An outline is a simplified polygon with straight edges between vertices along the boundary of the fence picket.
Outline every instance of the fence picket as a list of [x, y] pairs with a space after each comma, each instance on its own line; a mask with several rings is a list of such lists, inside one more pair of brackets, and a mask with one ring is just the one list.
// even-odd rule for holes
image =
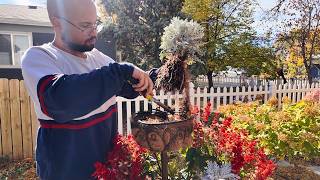
[[23, 156], [25, 158], [32, 157], [33, 152], [32, 137], [32, 126], [30, 114], [30, 106], [29, 97], [27, 93], [27, 91], [24, 85], [23, 86], [23, 81], [20, 81], [20, 88], [21, 108], [21, 114], [22, 130]]
[[118, 113], [117, 114], [118, 118], [117, 116], [118, 120], [118, 132], [119, 134], [123, 134], [123, 117], [122, 113], [123, 115], [122, 105], [122, 101], [117, 101], [117, 109]]
[[5, 156], [12, 157], [12, 153], [13, 153], [12, 147], [11, 120], [10, 106], [9, 91], [9, 83], [8, 79], [0, 79], [0, 93], [1, 97], [0, 106], [1, 127], [2, 147], [2, 156]]
[[131, 107], [131, 103], [132, 101], [130, 100], [126, 102], [127, 117], [126, 125], [127, 129], [126, 130], [126, 134], [131, 134], [131, 125], [130, 121], [131, 123], [132, 114]]
[[19, 84], [19, 80], [14, 79], [16, 80], [9, 80], [10, 98], [11, 117], [12, 143], [14, 148], [13, 149], [13, 158], [15, 159], [19, 159], [23, 158], [22, 141], [22, 127], [20, 109]]
[[221, 98], [220, 100], [221, 97], [221, 89], [223, 88], [218, 87], [217, 90], [217, 107], [216, 105], [217, 109], [218, 109], [221, 104], [220, 103]]

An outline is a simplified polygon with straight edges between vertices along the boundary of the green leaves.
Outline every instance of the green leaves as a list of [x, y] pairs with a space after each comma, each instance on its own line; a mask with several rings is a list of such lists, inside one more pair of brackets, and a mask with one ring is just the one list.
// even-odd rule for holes
[[105, 8], [109, 15], [114, 17], [115, 21], [114, 23], [115, 27], [113, 34], [116, 40], [116, 47], [118, 51], [118, 54], [121, 54], [121, 60], [124, 61], [131, 62], [138, 65], [144, 69], [148, 69], [152, 67], [158, 67], [162, 64], [159, 57], [160, 49], [161, 37], [165, 27], [170, 24], [170, 19], [181, 14], [180, 10], [182, 7], [182, 0], [143, 0], [139, 1], [133, 0], [105, 0], [104, 2]]
[[[202, 58], [205, 63], [206, 71], [213, 71], [215, 72], [225, 70], [226, 66], [231, 66], [235, 68], [241, 68], [247, 71], [249, 75], [257, 75], [264, 73], [274, 75], [273, 73], [275, 68], [275, 58], [274, 53], [271, 48], [263, 47], [258, 44], [263, 44], [262, 38], [257, 38], [255, 32], [252, 30], [251, 25], [253, 21], [252, 15], [254, 4], [252, 0], [185, 0], [185, 2], [182, 11], [193, 18], [195, 20], [202, 24], [205, 29], [205, 45], [204, 50], [206, 53]], [[204, 75], [207, 72], [203, 72]]]
[[307, 158], [315, 157], [320, 155], [320, 135], [319, 131], [320, 127], [320, 117], [319, 119], [320, 111], [320, 104], [305, 101], [301, 101], [295, 104], [287, 104], [278, 110], [267, 105], [252, 104], [227, 105], [226, 107], [222, 107], [222, 111], [226, 116], [231, 115], [235, 118], [233, 125], [240, 129], [245, 129], [249, 131], [251, 136], [250, 137], [259, 141], [259, 145], [264, 148], [272, 155], [281, 159], [285, 157], [291, 158], [297, 155]]

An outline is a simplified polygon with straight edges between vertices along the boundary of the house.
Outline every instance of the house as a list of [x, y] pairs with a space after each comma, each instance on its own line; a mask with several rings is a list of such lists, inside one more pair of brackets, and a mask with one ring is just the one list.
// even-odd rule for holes
[[319, 80], [320, 78], [320, 55], [317, 55], [313, 57], [313, 63], [311, 67], [310, 71], [312, 78], [317, 79], [315, 80]]
[[[35, 6], [9, 5], [0, 4], [0, 78], [17, 79], [22, 79], [21, 70], [21, 58], [25, 51], [30, 47], [44, 44], [53, 40], [54, 34], [48, 16], [47, 11], [45, 7]], [[113, 58], [116, 58], [115, 43], [112, 37], [108, 37], [104, 39], [98, 39], [96, 44], [96, 48]]]

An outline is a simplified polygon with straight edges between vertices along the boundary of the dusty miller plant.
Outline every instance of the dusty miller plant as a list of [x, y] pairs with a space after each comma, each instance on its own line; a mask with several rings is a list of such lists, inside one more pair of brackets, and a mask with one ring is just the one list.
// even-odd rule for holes
[[169, 26], [165, 27], [163, 37], [162, 35], [160, 49], [162, 49], [160, 56], [164, 63], [164, 64], [160, 69], [156, 82], [156, 86], [158, 89], [162, 89], [166, 91], [175, 91], [177, 90], [181, 92], [184, 90], [185, 98], [180, 110], [182, 114], [186, 115], [190, 114], [190, 98], [189, 91], [190, 75], [187, 66], [193, 62], [199, 60], [198, 57], [201, 53], [202, 39], [204, 35], [204, 31], [202, 26], [193, 20], [189, 20], [191, 21], [179, 19], [178, 17], [174, 17], [171, 21]]

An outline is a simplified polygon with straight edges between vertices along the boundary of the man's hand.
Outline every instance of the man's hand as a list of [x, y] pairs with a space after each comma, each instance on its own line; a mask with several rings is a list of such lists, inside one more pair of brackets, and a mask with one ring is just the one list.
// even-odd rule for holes
[[136, 67], [135, 67], [133, 72], [132, 77], [137, 80], [138, 80], [138, 83], [133, 85], [132, 87], [133, 87], [135, 91], [140, 92], [140, 94], [141, 94], [146, 97], [148, 95], [154, 96], [153, 95], [153, 86], [154, 86], [152, 81], [147, 73], [140, 69]]

